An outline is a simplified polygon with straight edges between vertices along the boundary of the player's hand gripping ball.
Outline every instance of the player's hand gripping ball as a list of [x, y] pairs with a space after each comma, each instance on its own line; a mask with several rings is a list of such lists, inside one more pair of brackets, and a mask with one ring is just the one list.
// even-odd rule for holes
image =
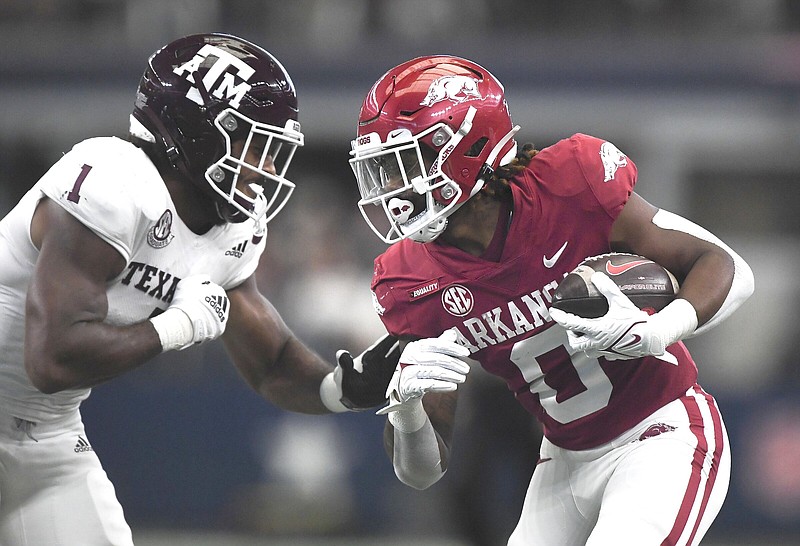
[[597, 288], [591, 280], [592, 274], [598, 271], [606, 274], [620, 290], [637, 307], [651, 314], [659, 311], [673, 300], [680, 286], [673, 274], [663, 267], [651, 260], [638, 255], [623, 253], [610, 253], [587, 258], [561, 281], [553, 295], [552, 307], [585, 318], [598, 318], [608, 313], [608, 300]]

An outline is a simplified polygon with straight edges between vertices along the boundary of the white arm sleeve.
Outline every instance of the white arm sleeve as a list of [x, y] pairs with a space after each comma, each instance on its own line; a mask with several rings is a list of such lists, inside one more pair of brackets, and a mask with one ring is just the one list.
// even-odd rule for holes
[[[425, 412], [420, 398], [404, 404], [408, 407], [389, 414], [389, 420], [394, 428], [393, 464], [396, 475], [401, 482], [413, 488], [420, 490], [426, 489], [441, 479], [444, 474], [441, 463], [441, 459], [437, 437], [432, 425]], [[406, 411], [410, 415], [402, 415]]]
[[704, 228], [676, 214], [660, 209], [654, 216], [652, 220], [654, 224], [663, 229], [681, 231], [718, 246], [731, 256], [734, 263], [734, 276], [731, 287], [722, 305], [712, 318], [684, 338], [697, 336], [715, 327], [733, 313], [754, 291], [754, 278], [751, 268], [740, 256], [713, 234]]

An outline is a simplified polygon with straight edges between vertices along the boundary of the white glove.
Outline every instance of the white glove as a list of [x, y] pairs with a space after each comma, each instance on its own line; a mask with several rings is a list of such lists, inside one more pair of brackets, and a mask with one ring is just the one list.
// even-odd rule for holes
[[230, 309], [229, 300], [223, 288], [211, 281], [209, 276], [204, 274], [191, 276], [183, 279], [179, 282], [171, 304], [168, 309], [161, 314], [150, 319], [160, 338], [163, 350], [182, 350], [192, 345], [220, 337], [225, 331]]
[[456, 333], [452, 330], [447, 330], [437, 338], [428, 338], [408, 343], [400, 356], [399, 362], [386, 390], [386, 396], [389, 400], [389, 405], [378, 411], [378, 415], [399, 411], [415, 401], [419, 401], [426, 392], [451, 392], [456, 390], [459, 384], [464, 383], [471, 367], [461, 359], [469, 357], [469, 350], [456, 342]]
[[604, 316], [592, 319], [584, 318], [554, 308], [550, 308], [550, 314], [553, 319], [567, 330], [568, 344], [572, 350], [604, 357], [608, 360], [629, 359], [651, 355], [677, 365], [677, 361], [674, 356], [666, 352], [666, 347], [678, 341], [693, 331], [697, 326], [697, 315], [691, 304], [686, 300], [677, 298], [658, 313], [651, 316], [639, 309], [625, 296], [608, 276], [601, 272], [595, 272], [590, 279], [608, 301], [609, 309]]

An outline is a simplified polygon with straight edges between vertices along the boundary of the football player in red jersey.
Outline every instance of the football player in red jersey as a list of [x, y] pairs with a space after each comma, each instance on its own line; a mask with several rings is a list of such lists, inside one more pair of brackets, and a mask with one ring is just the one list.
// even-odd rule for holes
[[[386, 441], [398, 479], [415, 488], [428, 488], [447, 471], [459, 384], [466, 380], [470, 358], [504, 381], [520, 404], [539, 419], [545, 435], [511, 545], [697, 544], [722, 506], [729, 485], [730, 453], [725, 428], [714, 399], [697, 384], [697, 366], [681, 340], [705, 332], [727, 317], [753, 292], [753, 276], [747, 264], [717, 237], [691, 222], [651, 204], [634, 192], [638, 171], [633, 161], [608, 141], [579, 133], [538, 151], [528, 144], [518, 150], [503, 87], [483, 66], [459, 57], [429, 56], [410, 60], [390, 70], [373, 85], [362, 105], [350, 161], [362, 196], [358, 204], [367, 223], [391, 247], [375, 260], [372, 286], [375, 307], [389, 333], [402, 339], [405, 347], [390, 385]], [[654, 316], [637, 309], [603, 273], [591, 279], [610, 301], [608, 314], [591, 320], [550, 310], [552, 294], [561, 279], [586, 257], [619, 250], [646, 256], [672, 271], [682, 283], [677, 299]]]
[[390, 358], [395, 340], [388, 336], [356, 359], [341, 351], [335, 367], [315, 354], [291, 332], [275, 309], [257, 289], [254, 273], [265, 248], [266, 224], [284, 205], [295, 185], [285, 177], [295, 149], [303, 144], [294, 85], [279, 61], [257, 45], [231, 35], [203, 34], [177, 39], [151, 55], [136, 96], [128, 141], [111, 137], [92, 138], [75, 145], [31, 189], [0, 223], [0, 544], [12, 546], [132, 545], [132, 537], [114, 490], [87, 439], [78, 408], [93, 386], [136, 368], [161, 353], [220, 338], [245, 381], [265, 399], [285, 409], [307, 413], [336, 412], [381, 405], [397, 361]]

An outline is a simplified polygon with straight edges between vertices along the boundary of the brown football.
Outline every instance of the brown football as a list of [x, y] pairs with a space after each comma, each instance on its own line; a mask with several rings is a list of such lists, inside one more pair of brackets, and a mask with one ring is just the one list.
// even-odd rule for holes
[[673, 274], [660, 265], [649, 259], [636, 255], [624, 253], [610, 253], [587, 258], [561, 281], [553, 295], [552, 307], [586, 318], [596, 318], [604, 315], [608, 310], [608, 302], [591, 281], [591, 274], [598, 270], [608, 275], [626, 296], [639, 308], [651, 314], [660, 310], [673, 300], [679, 288], [678, 282]]

